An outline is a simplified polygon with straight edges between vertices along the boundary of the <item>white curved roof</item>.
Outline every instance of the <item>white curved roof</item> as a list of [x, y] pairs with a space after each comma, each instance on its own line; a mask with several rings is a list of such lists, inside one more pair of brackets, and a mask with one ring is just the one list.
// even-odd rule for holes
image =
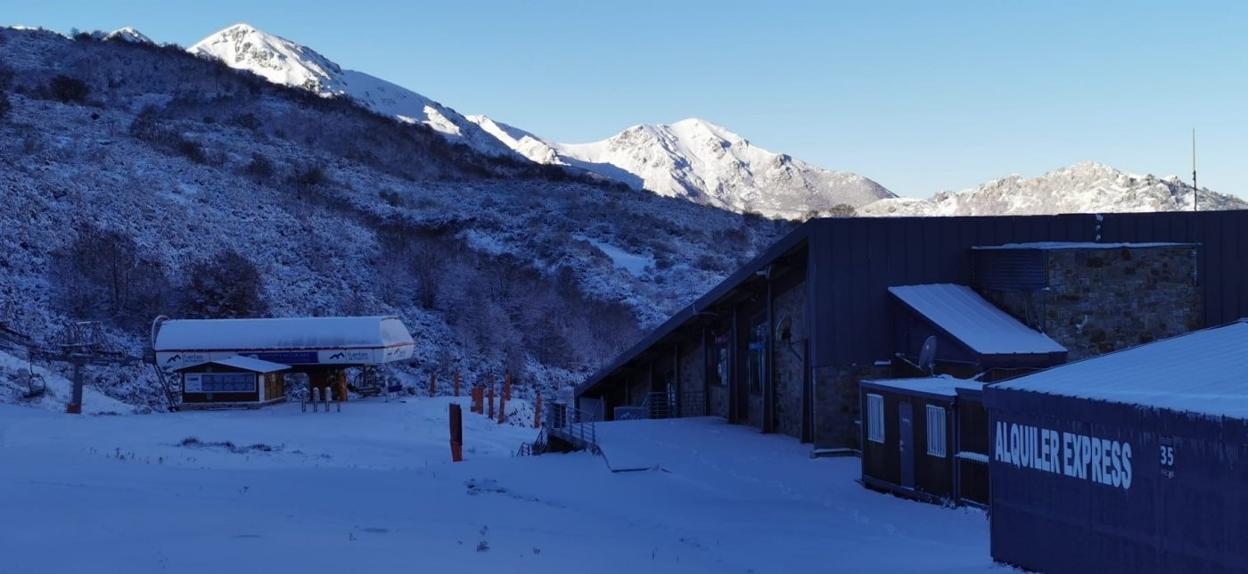
[[285, 350], [373, 349], [413, 345], [413, 339], [402, 321], [392, 316], [368, 316], [364, 317], [325, 317], [291, 318], [176, 320], [169, 320], [162, 322], [152, 346], [156, 352], [217, 351], [242, 350], [252, 351]]

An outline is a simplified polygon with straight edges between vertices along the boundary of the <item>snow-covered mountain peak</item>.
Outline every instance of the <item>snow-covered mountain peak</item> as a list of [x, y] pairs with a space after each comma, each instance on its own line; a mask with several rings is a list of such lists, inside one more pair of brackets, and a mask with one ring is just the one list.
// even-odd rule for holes
[[635, 180], [631, 184], [665, 196], [680, 197], [739, 212], [756, 212], [771, 216], [795, 218], [814, 212], [830, 211], [846, 205], [855, 207], [895, 195], [873, 181], [852, 173], [824, 170], [783, 154], [774, 153], [758, 147], [734, 132], [704, 119], [690, 118], [669, 124], [644, 124], [633, 126], [605, 140], [583, 144], [556, 144], [558, 152], [576, 161], [568, 162], [610, 176], [609, 171], [633, 173]]
[[325, 96], [342, 94], [346, 90], [341, 80], [342, 69], [335, 63], [311, 49], [281, 37], [264, 32], [246, 23], [239, 23], [221, 30], [205, 38], [191, 47], [189, 51], [197, 55], [221, 60], [233, 68], [246, 69], [264, 77], [272, 82], [305, 89]]
[[338, 64], [309, 48], [279, 36], [262, 31], [246, 23], [239, 23], [214, 33], [187, 49], [198, 56], [220, 60], [232, 68], [250, 71], [274, 83], [304, 89], [325, 97], [346, 96], [380, 114], [391, 116], [408, 123], [422, 123], [441, 133], [450, 141], [465, 144], [481, 152], [496, 156], [514, 154], [509, 148], [456, 111], [413, 91], [365, 73], [341, 68]]
[[132, 43], [149, 44], [155, 44], [151, 39], [133, 27], [127, 26], [113, 31], [104, 36], [104, 40], [111, 41], [119, 41]]

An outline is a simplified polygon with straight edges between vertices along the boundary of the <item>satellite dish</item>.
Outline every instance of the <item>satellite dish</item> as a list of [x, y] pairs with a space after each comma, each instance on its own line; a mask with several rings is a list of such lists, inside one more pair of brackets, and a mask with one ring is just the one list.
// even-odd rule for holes
[[924, 342], [919, 355], [918, 366], [919, 368], [930, 375], [933, 371], [933, 367], [937, 345], [937, 341], [935, 336], [928, 336]]

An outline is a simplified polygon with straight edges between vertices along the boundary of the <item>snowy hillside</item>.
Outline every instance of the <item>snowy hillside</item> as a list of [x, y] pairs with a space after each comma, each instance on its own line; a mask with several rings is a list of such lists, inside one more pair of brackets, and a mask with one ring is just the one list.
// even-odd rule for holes
[[[453, 146], [429, 127], [390, 121], [344, 100], [315, 97], [171, 48], [82, 38], [75, 41], [49, 32], [0, 29], [0, 60], [12, 74], [0, 74], [11, 109], [0, 120], [0, 197], [0, 323], [46, 343], [71, 319], [102, 320], [116, 346], [138, 356], [151, 317], [240, 313], [269, 316], [398, 314], [419, 341], [414, 362], [397, 374], [411, 386], [460, 369], [468, 381], [510, 368], [528, 381], [554, 386], [577, 380], [724, 277], [791, 226], [578, 179], [568, 173]], [[157, 404], [151, 372], [136, 368], [89, 369], [93, 385], [120, 399]], [[222, 298], [222, 283], [236, 292]], [[0, 403], [13, 398], [0, 387]]]
[[274, 83], [305, 89], [322, 96], [347, 96], [381, 114], [396, 117], [403, 121], [428, 125], [452, 141], [466, 144], [478, 151], [493, 155], [510, 155], [512, 151], [459, 113], [417, 93], [365, 73], [343, 69], [332, 61], [311, 49], [286, 39], [259, 30], [247, 24], [236, 24], [208, 36], [188, 49], [192, 54], [221, 61], [233, 68], [252, 72]]
[[[1014, 175], [991, 181], [971, 189], [955, 192], [942, 192], [927, 200], [904, 198], [885, 199], [859, 209], [859, 215], [878, 216], [1028, 215], [1034, 214], [1173, 211], [1191, 210], [1193, 198], [1192, 187], [1178, 179], [1126, 173], [1100, 163], [1084, 162], [1031, 178]], [[1200, 193], [1200, 210], [1248, 209], [1248, 204], [1239, 198], [1202, 189]]]

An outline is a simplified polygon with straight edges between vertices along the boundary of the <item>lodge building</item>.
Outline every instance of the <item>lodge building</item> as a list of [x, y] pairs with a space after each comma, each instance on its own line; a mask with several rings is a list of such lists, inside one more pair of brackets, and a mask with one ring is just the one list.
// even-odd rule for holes
[[[982, 385], [1248, 316], [1248, 211], [1217, 212], [934, 218], [829, 218], [805, 222], [696, 301], [681, 310], [576, 388], [577, 407], [601, 420], [613, 420], [618, 412], [650, 411], [653, 416], [717, 416], [767, 432], [785, 433], [812, 445], [813, 454], [862, 453], [869, 422], [864, 423], [862, 380], [883, 382], [945, 375]], [[972, 430], [985, 422], [976, 386], [961, 385], [952, 395], [977, 423], [967, 423]], [[970, 477], [984, 452], [966, 451], [961, 461]], [[894, 389], [895, 402], [906, 394], [908, 384]], [[983, 437], [964, 436], [977, 445], [987, 438]], [[958, 456], [947, 443], [944, 457]]]

